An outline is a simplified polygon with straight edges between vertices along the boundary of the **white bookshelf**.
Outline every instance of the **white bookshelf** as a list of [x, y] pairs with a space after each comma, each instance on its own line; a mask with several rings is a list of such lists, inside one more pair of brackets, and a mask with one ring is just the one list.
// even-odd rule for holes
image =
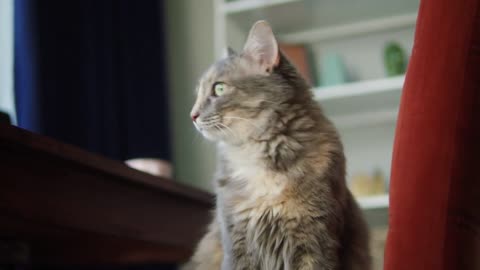
[[404, 76], [397, 77], [369, 80], [326, 87], [318, 87], [313, 89], [316, 100], [322, 105], [322, 107], [339, 129], [350, 128], [357, 128], [395, 122], [397, 116], [399, 103], [404, 80]]
[[[386, 31], [411, 26], [415, 24], [419, 0], [404, 0], [400, 1], [388, 0], [362, 0], [354, 1], [310, 0], [239, 0], [233, 1], [216, 0], [217, 17], [216, 22], [225, 22], [245, 33], [257, 19], [267, 19], [281, 39], [287, 42], [308, 42], [355, 35], [381, 31]], [[222, 35], [229, 31], [228, 27]]]
[[398, 107], [393, 109], [376, 111], [362, 112], [355, 114], [349, 114], [337, 116], [331, 116], [330, 118], [335, 124], [338, 129], [345, 130], [351, 130], [357, 128], [362, 128], [386, 124], [391, 123], [395, 123], [397, 118], [398, 112]]
[[351, 23], [335, 25], [327, 27], [322, 27], [295, 32], [282, 35], [278, 38], [282, 41], [288, 43], [302, 43], [315, 42], [332, 39], [342, 38], [379, 32], [383, 32], [391, 30], [400, 29], [407, 27], [414, 26], [416, 22], [416, 13], [407, 13], [409, 14], [404, 14], [367, 20]]
[[295, 2], [299, 2], [302, 0], [244, 0], [240, 1], [236, 1], [226, 2], [222, 3], [222, 8], [225, 14], [233, 14], [238, 13], [258, 10], [259, 9], [282, 5]]
[[[327, 115], [337, 127], [343, 140], [348, 161], [347, 166], [348, 175], [353, 176], [358, 171], [369, 172], [374, 168], [380, 168], [387, 177], [389, 175], [393, 136], [405, 76], [385, 77], [382, 50], [387, 42], [393, 40], [397, 42], [409, 53], [413, 43], [413, 36], [419, 0], [360, 0], [356, 1], [310, 0], [239, 0], [233, 1], [215, 0], [215, 52], [218, 57], [227, 45], [237, 49], [241, 48], [251, 26], [257, 20], [265, 19], [271, 24], [279, 42], [294, 44], [306, 44], [314, 55], [312, 60], [319, 70], [322, 57], [325, 53], [336, 52], [342, 56], [350, 82], [339, 85], [313, 88], [315, 98], [321, 105]], [[388, 205], [388, 195], [384, 195], [357, 199], [363, 209], [386, 209]]]
[[403, 75], [395, 77], [361, 81], [331, 86], [314, 88], [315, 98], [320, 101], [324, 101], [331, 100], [354, 97], [356, 96], [371, 95], [388, 92], [399, 91], [402, 89], [405, 78]]

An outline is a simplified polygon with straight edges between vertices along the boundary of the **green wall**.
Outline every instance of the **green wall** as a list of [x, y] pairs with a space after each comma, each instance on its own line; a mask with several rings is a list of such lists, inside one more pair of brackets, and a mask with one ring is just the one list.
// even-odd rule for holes
[[194, 128], [189, 116], [190, 110], [195, 98], [194, 89], [197, 80], [202, 73], [214, 60], [214, 51], [213, 47], [214, 37], [214, 13], [212, 0], [167, 0], [166, 16], [167, 22], [169, 79], [171, 123], [173, 131], [173, 138], [174, 168], [175, 180], [184, 183], [206, 190], [211, 190], [211, 185], [215, 164], [215, 147], [211, 142], [207, 142]]

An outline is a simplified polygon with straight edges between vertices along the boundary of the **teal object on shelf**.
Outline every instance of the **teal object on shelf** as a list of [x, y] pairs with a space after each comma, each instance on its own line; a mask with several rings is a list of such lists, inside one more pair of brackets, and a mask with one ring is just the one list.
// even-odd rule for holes
[[322, 59], [321, 69], [322, 71], [321, 78], [321, 82], [322, 86], [328, 86], [342, 84], [346, 82], [346, 77], [345, 68], [341, 57], [336, 53], [330, 53], [325, 55]]
[[390, 42], [385, 48], [384, 53], [384, 60], [385, 64], [386, 72], [388, 76], [395, 76], [404, 74], [406, 70], [407, 62], [404, 51], [398, 43], [394, 42]]

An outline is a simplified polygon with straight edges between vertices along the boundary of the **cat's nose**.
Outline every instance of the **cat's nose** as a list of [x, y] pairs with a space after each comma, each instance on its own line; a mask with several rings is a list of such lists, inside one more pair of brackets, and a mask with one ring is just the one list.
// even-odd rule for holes
[[194, 122], [196, 122], [196, 120], [199, 116], [201, 114], [197, 113], [193, 113], [192, 112], [191, 117]]

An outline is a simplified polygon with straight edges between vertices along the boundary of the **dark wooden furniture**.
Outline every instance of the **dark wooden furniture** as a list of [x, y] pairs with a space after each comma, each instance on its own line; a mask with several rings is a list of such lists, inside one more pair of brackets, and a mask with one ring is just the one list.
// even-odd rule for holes
[[0, 259], [5, 260], [6, 249], [20, 246], [19, 251], [13, 250], [14, 258], [36, 264], [95, 264], [180, 262], [186, 260], [191, 253], [194, 246], [203, 233], [210, 217], [209, 212], [213, 204], [213, 199], [210, 194], [132, 169], [119, 162], [107, 159], [66, 144], [5, 124], [0, 124], [0, 249], [4, 249]]

